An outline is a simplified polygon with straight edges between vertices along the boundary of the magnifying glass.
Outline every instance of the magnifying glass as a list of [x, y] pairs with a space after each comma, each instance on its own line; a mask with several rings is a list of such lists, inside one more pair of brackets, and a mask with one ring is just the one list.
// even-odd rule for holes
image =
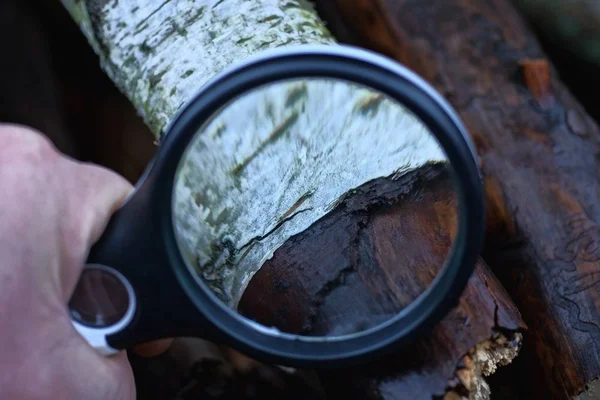
[[[301, 367], [336, 366], [366, 360], [406, 345], [438, 323], [457, 302], [474, 268], [483, 232], [483, 188], [473, 146], [457, 115], [438, 93], [412, 72], [379, 54], [344, 45], [304, 45], [270, 50], [226, 70], [206, 85], [172, 120], [155, 157], [122, 208], [114, 214], [100, 240], [93, 247], [69, 305], [74, 326], [99, 353], [110, 354], [150, 340], [171, 337], [193, 336], [224, 344], [265, 362]], [[239, 311], [240, 298], [257, 272], [287, 241], [314, 225], [365, 184], [382, 177], [403, 186], [393, 195], [409, 214], [411, 201], [428, 196], [426, 188], [441, 184], [454, 200], [434, 197], [427, 212], [440, 224], [421, 228], [433, 229], [449, 243], [443, 252], [417, 248], [410, 234], [386, 244], [400, 250], [402, 254], [383, 274], [369, 267], [370, 260], [360, 261], [365, 267], [352, 277], [368, 288], [347, 307], [368, 312], [368, 321], [341, 321], [342, 329], [333, 332], [318, 328], [304, 329], [268, 325]], [[422, 272], [414, 266], [435, 264], [436, 274]], [[394, 306], [379, 307], [379, 298]], [[336, 246], [335, 236], [326, 245]], [[317, 273], [329, 273], [316, 266]], [[308, 316], [296, 315], [300, 322]]]

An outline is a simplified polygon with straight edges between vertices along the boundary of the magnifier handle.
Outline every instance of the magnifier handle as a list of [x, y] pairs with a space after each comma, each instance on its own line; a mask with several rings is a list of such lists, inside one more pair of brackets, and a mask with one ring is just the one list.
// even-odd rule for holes
[[159, 223], [162, 214], [154, 212], [158, 207], [150, 202], [151, 186], [142, 185], [124, 206], [113, 215], [101, 237], [91, 249], [85, 266], [69, 303], [73, 326], [95, 350], [104, 355], [110, 355], [139, 344], [163, 338], [183, 336], [197, 336], [210, 340], [215, 338], [211, 325], [184, 293], [170, 264], [167, 250]]
[[136, 295], [128, 275], [130, 275], [123, 267], [129, 261], [124, 256], [130, 251], [134, 250], [129, 238], [135, 236], [135, 222], [131, 220], [135, 217], [130, 203], [129, 202], [113, 215], [101, 237], [91, 248], [87, 260], [68, 305], [71, 316], [73, 326], [92, 347], [101, 354], [110, 355], [118, 353], [121, 349], [113, 348], [109, 343], [108, 336], [124, 329], [132, 322], [137, 306]]

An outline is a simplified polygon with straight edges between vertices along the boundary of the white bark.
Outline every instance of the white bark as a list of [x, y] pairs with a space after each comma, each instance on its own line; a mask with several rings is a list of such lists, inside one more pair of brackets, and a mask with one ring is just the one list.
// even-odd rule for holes
[[144, 120], [158, 137], [175, 113], [199, 88], [217, 73], [232, 63], [243, 59], [263, 49], [302, 43], [336, 43], [307, 0], [62, 0], [99, 56], [104, 70], [133, 103]]
[[[248, 95], [226, 109], [203, 129], [178, 180], [174, 200], [177, 231], [189, 257], [205, 282], [230, 306], [235, 307], [251, 277], [279, 246], [325, 215], [351, 190], [373, 179], [402, 173], [431, 161], [441, 161], [444, 157], [436, 142], [418, 122], [401, 107], [368, 90], [321, 82], [294, 82]], [[306, 0], [63, 0], [99, 55], [104, 69], [138, 109], [140, 114], [158, 137], [179, 108], [206, 82], [228, 65], [267, 48], [302, 43], [336, 43]]]

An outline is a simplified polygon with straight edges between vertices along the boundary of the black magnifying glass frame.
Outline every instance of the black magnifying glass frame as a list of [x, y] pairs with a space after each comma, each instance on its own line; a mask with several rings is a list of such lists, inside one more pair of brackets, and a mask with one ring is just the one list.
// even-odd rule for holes
[[[122, 328], [106, 335], [106, 344], [118, 350], [159, 338], [193, 336], [224, 344], [264, 362], [295, 367], [330, 368], [368, 361], [406, 345], [432, 328], [456, 305], [472, 273], [481, 248], [484, 229], [484, 205], [482, 181], [473, 147], [465, 128], [449, 105], [425, 82], [407, 69], [380, 55], [348, 46], [318, 45], [277, 50], [248, 62], [223, 74], [209, 83], [183, 107], [168, 128], [154, 158], [125, 205], [113, 215], [102, 237], [91, 249], [87, 262], [110, 266], [120, 272], [129, 282], [135, 297], [135, 312]], [[219, 300], [216, 296], [187, 265], [179, 250], [173, 224], [172, 198], [175, 179], [181, 159], [193, 138], [218, 110], [248, 91], [279, 81], [298, 78], [323, 78], [343, 80], [376, 90], [399, 102], [424, 123], [439, 142], [450, 162], [459, 205], [458, 232], [447, 263], [428, 289], [390, 321], [358, 334], [336, 337], [313, 338], [277, 332], [241, 317]]]

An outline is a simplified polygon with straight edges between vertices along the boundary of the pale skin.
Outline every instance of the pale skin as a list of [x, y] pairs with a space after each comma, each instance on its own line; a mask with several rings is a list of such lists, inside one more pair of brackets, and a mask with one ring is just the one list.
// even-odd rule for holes
[[[133, 188], [123, 177], [103, 167], [76, 161], [58, 152], [49, 140], [40, 133], [26, 127], [0, 123], [0, 399], [28, 400], [33, 399], [135, 400], [135, 387], [131, 368], [124, 352], [111, 357], [102, 356], [89, 346], [73, 327], [67, 306], [90, 248], [102, 233], [112, 213], [120, 207]], [[145, 344], [133, 350], [146, 356], [156, 355], [168, 349], [170, 340]]]

